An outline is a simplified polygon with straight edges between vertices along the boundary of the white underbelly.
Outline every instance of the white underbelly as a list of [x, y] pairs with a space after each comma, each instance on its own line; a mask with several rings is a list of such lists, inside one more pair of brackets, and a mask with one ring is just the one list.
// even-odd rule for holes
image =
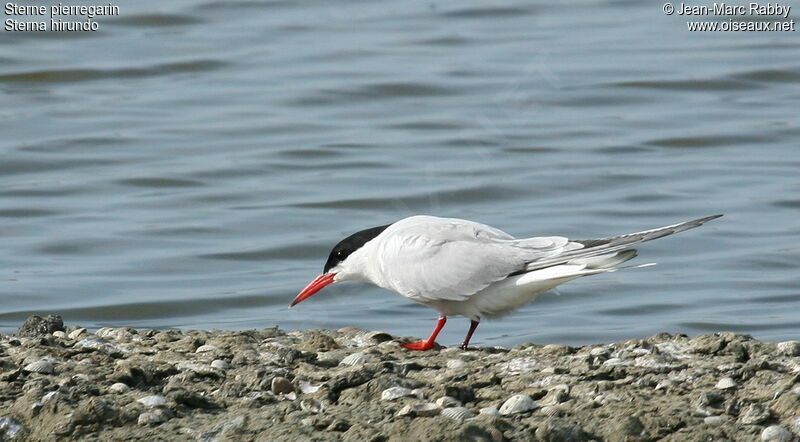
[[573, 264], [565, 264], [514, 276], [495, 282], [463, 301], [427, 301], [422, 303], [436, 309], [444, 315], [461, 315], [477, 321], [481, 318], [494, 318], [502, 316], [534, 300], [542, 293], [564, 283], [583, 276], [608, 271], [613, 269], [594, 269], [586, 270], [585, 265]]

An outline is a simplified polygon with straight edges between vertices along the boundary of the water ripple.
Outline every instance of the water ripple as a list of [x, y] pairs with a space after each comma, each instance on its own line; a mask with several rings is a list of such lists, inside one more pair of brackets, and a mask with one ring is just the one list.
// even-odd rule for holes
[[192, 61], [169, 63], [142, 68], [100, 69], [57, 69], [0, 74], [0, 83], [47, 83], [51, 84], [69, 82], [77, 82], [97, 80], [149, 77], [174, 73], [207, 71], [220, 69], [228, 65], [224, 62], [216, 60], [195, 60]]

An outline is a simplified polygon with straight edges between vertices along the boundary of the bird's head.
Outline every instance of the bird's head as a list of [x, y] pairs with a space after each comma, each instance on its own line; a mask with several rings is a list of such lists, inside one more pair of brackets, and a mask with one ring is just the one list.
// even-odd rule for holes
[[358, 259], [359, 255], [357, 252], [368, 242], [376, 237], [390, 225], [384, 225], [360, 231], [340, 241], [331, 251], [323, 269], [323, 273], [310, 282], [296, 297], [290, 305], [292, 307], [315, 294], [328, 285], [350, 279], [357, 279], [361, 278]]

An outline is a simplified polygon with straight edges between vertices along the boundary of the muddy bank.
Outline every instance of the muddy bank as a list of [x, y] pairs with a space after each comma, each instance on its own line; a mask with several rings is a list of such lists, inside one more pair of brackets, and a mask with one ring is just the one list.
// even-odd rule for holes
[[166, 331], [103, 328], [92, 333], [75, 326], [63, 328], [59, 318], [29, 320], [16, 335], [0, 335], [0, 440], [361, 440], [366, 441], [397, 440], [544, 440], [548, 441], [589, 440], [797, 440], [800, 433], [800, 342], [768, 343], [730, 332], [690, 337], [662, 333], [645, 339], [580, 347], [527, 344], [509, 348], [440, 349], [413, 353], [399, 346], [398, 339], [385, 333], [350, 328], [286, 332], [276, 329], [245, 331]]

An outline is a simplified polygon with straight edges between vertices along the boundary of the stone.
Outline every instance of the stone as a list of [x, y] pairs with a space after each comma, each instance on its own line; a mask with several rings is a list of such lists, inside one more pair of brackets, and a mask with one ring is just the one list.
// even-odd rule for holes
[[48, 315], [44, 317], [33, 315], [28, 317], [21, 327], [20, 327], [15, 335], [23, 337], [35, 337], [45, 335], [51, 335], [57, 331], [64, 331], [64, 324], [61, 316], [57, 315]]
[[276, 394], [286, 394], [294, 392], [294, 387], [291, 382], [287, 379], [279, 376], [272, 379], [271, 384], [271, 391]]
[[777, 349], [780, 354], [787, 356], [800, 356], [800, 341], [785, 341], [777, 344]]

